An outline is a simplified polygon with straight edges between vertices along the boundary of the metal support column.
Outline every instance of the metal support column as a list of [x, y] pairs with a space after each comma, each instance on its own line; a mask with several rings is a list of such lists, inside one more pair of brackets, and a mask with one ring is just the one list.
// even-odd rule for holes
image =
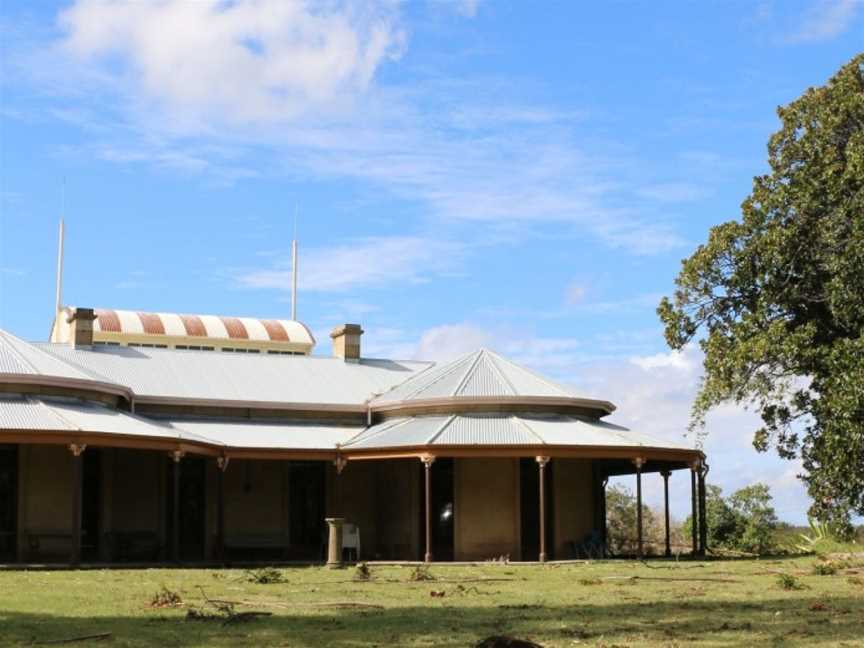
[[671, 474], [669, 470], [663, 470], [661, 473], [664, 483], [664, 512], [665, 534], [665, 557], [671, 557], [670, 521], [669, 498], [669, 478]]
[[547, 558], [546, 543], [546, 507], [545, 478], [545, 470], [550, 458], [545, 456], [537, 456], [536, 460], [539, 470], [539, 562], [545, 562]]
[[696, 463], [691, 466], [691, 551], [693, 556], [698, 555], [698, 534], [699, 522], [697, 492], [696, 479], [696, 475], [698, 468]]
[[229, 458], [225, 456], [221, 456], [216, 458], [217, 472], [217, 524], [216, 557], [218, 562], [224, 566], [226, 562], [225, 543], [225, 508], [224, 485], [224, 478], [229, 462]]
[[184, 453], [181, 451], [173, 451], [170, 455], [172, 462], [172, 532], [170, 557], [173, 562], [180, 563], [180, 491], [181, 461]]
[[433, 559], [432, 550], [432, 522], [431, 499], [431, 467], [435, 460], [435, 456], [427, 456], [420, 459], [424, 465], [425, 491], [425, 549], [424, 562], [431, 563]]
[[640, 559], [644, 557], [643, 542], [643, 526], [642, 503], [642, 466], [645, 460], [641, 458], [637, 458], [633, 460], [636, 467], [637, 491], [637, 555]]
[[72, 500], [71, 543], [70, 562], [71, 566], [76, 567], [80, 565], [81, 558], [82, 524], [83, 467], [83, 453], [86, 448], [85, 444], [70, 444], [69, 449], [72, 454]]
[[707, 552], [707, 514], [706, 487], [705, 478], [708, 471], [708, 466], [703, 461], [698, 476], [699, 506], [700, 511], [699, 522], [699, 556], [705, 556]]

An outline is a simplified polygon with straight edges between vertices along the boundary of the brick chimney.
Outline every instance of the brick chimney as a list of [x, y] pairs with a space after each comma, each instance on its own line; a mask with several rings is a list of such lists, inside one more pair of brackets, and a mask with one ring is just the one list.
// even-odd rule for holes
[[329, 335], [332, 339], [334, 357], [341, 358], [347, 362], [359, 362], [361, 355], [361, 344], [360, 339], [364, 331], [359, 324], [346, 324], [335, 327]]
[[93, 345], [93, 322], [96, 318], [93, 308], [74, 308], [69, 310], [66, 321], [69, 325], [69, 343], [74, 347], [88, 347]]

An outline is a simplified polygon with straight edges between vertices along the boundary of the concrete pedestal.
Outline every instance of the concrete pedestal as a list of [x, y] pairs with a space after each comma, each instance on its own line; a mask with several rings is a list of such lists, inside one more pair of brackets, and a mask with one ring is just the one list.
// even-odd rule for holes
[[343, 530], [344, 518], [325, 518], [328, 525], [328, 554], [326, 566], [329, 568], [342, 568], [344, 565], [342, 558], [343, 552]]

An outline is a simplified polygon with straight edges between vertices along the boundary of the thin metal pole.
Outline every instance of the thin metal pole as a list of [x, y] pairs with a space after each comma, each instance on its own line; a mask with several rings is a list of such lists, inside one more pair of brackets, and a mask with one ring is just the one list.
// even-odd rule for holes
[[81, 556], [82, 510], [83, 473], [82, 466], [83, 460], [82, 456], [83, 450], [83, 446], [73, 444], [69, 447], [72, 455], [72, 543], [70, 559], [70, 563], [74, 568], [80, 564]]
[[539, 561], [544, 563], [547, 559], [546, 542], [546, 504], [545, 481], [545, 467], [549, 460], [549, 457], [537, 457], [536, 460], [538, 464], [539, 472]]
[[670, 471], [666, 470], [661, 472], [664, 482], [664, 510], [665, 532], [665, 557], [671, 557], [670, 523], [669, 498], [669, 483]]
[[425, 552], [424, 561], [429, 564], [433, 559], [432, 550], [432, 534], [431, 530], [432, 526], [431, 517], [431, 467], [435, 457], [424, 457], [422, 460], [424, 465], [425, 487]]
[[636, 467], [637, 489], [637, 554], [640, 559], [643, 557], [643, 527], [642, 504], [642, 474], [641, 470], [642, 466], [642, 460], [638, 458], [635, 462]]
[[696, 467], [692, 465], [691, 470], [691, 527], [692, 555], [698, 555], [698, 528], [699, 520], [697, 502]]

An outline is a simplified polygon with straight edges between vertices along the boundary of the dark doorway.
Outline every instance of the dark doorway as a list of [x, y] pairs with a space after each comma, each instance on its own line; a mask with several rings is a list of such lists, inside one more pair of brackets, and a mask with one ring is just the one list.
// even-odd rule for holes
[[290, 462], [289, 469], [289, 558], [300, 560], [315, 560], [320, 558], [325, 536], [325, 517], [326, 513], [325, 498], [325, 463], [312, 461]]
[[0, 561], [13, 561], [16, 557], [17, 533], [18, 453], [17, 446], [0, 445]]
[[[456, 513], [454, 499], [454, 459], [438, 458], [431, 464], [431, 538], [433, 561], [452, 561], [454, 557], [454, 522]], [[421, 511], [420, 534], [421, 542], [420, 557], [425, 553], [425, 526], [426, 522], [425, 491], [425, 468], [421, 462], [420, 482]]]
[[82, 534], [81, 559], [86, 562], [92, 562], [99, 559], [101, 500], [101, 458], [100, 451], [95, 449], [89, 449], [82, 454], [83, 461], [81, 513]]
[[[178, 498], [179, 512], [178, 521], [179, 560], [184, 561], [199, 561], [205, 558], [206, 510], [206, 460], [201, 457], [186, 457], [181, 459]], [[169, 460], [169, 468], [167, 472], [168, 484], [166, 491], [168, 498], [166, 509], [167, 517], [166, 525], [170, 557], [170, 546], [173, 536], [174, 515], [173, 480], [174, 461]]]
[[[522, 458], [520, 462], [520, 483], [521, 537], [522, 560], [531, 561], [538, 561], [540, 552], [539, 531], [540, 520], [539, 511], [539, 467], [535, 458]], [[553, 481], [552, 476], [555, 463], [551, 461], [545, 466], [546, 549], [547, 559], [554, 559]]]

